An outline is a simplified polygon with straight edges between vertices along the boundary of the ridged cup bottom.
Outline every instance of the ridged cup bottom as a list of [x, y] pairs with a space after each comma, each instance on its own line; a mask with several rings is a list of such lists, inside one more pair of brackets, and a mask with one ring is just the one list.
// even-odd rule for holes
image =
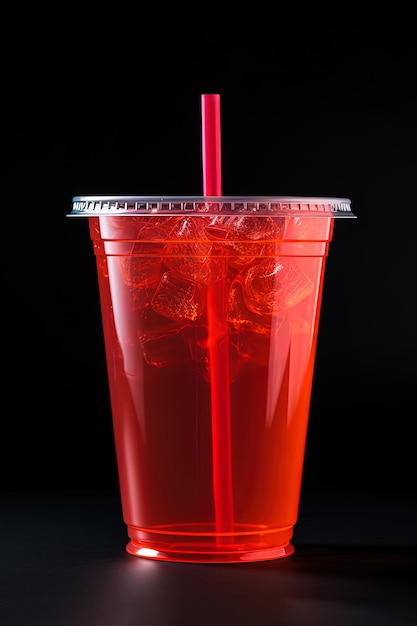
[[126, 551], [133, 556], [155, 560], [176, 562], [201, 563], [240, 563], [273, 560], [287, 557], [294, 553], [294, 548], [291, 542], [294, 527], [272, 529], [259, 525], [236, 525], [233, 533], [218, 533], [213, 526], [206, 524], [168, 525], [149, 528], [140, 528], [128, 525], [128, 533], [130, 540], [126, 547]]

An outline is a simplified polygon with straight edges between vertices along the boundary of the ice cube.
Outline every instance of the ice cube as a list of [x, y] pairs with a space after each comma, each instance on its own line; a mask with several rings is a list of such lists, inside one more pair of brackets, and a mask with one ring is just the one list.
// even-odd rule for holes
[[206, 226], [206, 231], [209, 238], [214, 239], [220, 239], [234, 241], [244, 240], [248, 241], [271, 240], [277, 240], [281, 238], [283, 233], [285, 222], [284, 218], [280, 217], [275, 218], [267, 216], [238, 215], [236, 216], [215, 216]]
[[207, 236], [214, 241], [221, 241], [228, 244], [230, 257], [229, 261], [232, 266], [241, 267], [252, 262], [257, 258], [267, 253], [275, 241], [281, 239], [283, 233], [285, 221], [282, 217], [273, 218], [268, 216], [236, 215], [238, 216], [214, 217], [211, 222], [206, 228]]
[[162, 276], [151, 302], [154, 311], [165, 317], [180, 322], [187, 321], [196, 321], [202, 314], [202, 307], [203, 297], [201, 285], [192, 280], [186, 279], [173, 272], [167, 271]]
[[149, 364], [158, 367], [163, 367], [175, 365], [186, 362], [190, 360], [190, 355], [186, 344], [183, 338], [182, 333], [184, 325], [176, 323], [174, 324], [167, 324], [151, 331], [143, 332], [139, 333], [139, 340], [142, 348], [144, 359]]
[[271, 314], [284, 316], [287, 310], [300, 302], [313, 291], [313, 284], [309, 277], [301, 270], [295, 262], [287, 257], [271, 258], [251, 266], [243, 272], [244, 280], [244, 289], [243, 294], [247, 307], [256, 314], [263, 315]]
[[268, 364], [271, 340], [268, 335], [248, 330], [241, 330], [238, 334], [237, 348], [239, 356], [245, 359], [258, 364], [266, 366]]
[[170, 236], [170, 241], [166, 244], [164, 252], [164, 262], [169, 269], [196, 282], [207, 285], [218, 281], [226, 276], [226, 265], [223, 259], [217, 257], [217, 251], [213, 250], [213, 245], [208, 238], [205, 231], [206, 217], [188, 216], [175, 224]]
[[143, 258], [136, 256], [124, 256], [120, 258], [120, 264], [123, 280], [126, 285], [137, 288], [143, 286], [149, 286], [156, 285], [160, 278], [162, 264], [162, 260], [159, 258], [155, 259]]
[[263, 334], [269, 335], [270, 331], [270, 315], [264, 315], [254, 312], [248, 308], [243, 293], [243, 285], [240, 279], [236, 277], [233, 281], [230, 287], [228, 297], [228, 308], [227, 321], [232, 324], [235, 329], [244, 329]]

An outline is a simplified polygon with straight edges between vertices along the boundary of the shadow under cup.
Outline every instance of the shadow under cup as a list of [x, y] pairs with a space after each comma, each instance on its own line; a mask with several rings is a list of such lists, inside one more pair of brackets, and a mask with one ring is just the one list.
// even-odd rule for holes
[[174, 198], [74, 197], [71, 216], [87, 216], [96, 259], [121, 499], [128, 536], [127, 552], [139, 557], [180, 562], [244, 562], [276, 559], [293, 554], [291, 539], [298, 512], [324, 271], [335, 218], [354, 217], [347, 199], [266, 198]]

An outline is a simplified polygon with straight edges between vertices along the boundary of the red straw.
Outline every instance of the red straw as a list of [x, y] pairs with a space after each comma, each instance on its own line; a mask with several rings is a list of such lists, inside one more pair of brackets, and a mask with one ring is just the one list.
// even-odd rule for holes
[[[231, 428], [229, 374], [229, 348], [228, 329], [226, 323], [227, 293], [227, 281], [223, 279], [209, 286], [207, 290], [208, 328], [208, 336], [210, 368], [212, 424], [212, 443], [213, 485], [216, 529], [217, 533], [232, 532], [234, 525], [232, 470], [231, 451]], [[202, 99], [202, 152], [204, 196], [222, 196], [221, 171], [221, 149], [220, 96], [216, 94], [203, 94]]]
[[203, 187], [205, 196], [222, 196], [221, 168], [221, 129], [220, 106], [220, 95], [216, 94], [202, 94], [202, 154], [203, 176]]

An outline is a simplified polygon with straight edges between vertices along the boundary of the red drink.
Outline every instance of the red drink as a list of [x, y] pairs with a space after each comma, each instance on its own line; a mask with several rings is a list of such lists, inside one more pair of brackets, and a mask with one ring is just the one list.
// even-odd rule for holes
[[123, 515], [130, 539], [127, 550], [130, 554], [157, 559], [187, 562], [245, 562], [280, 558], [293, 553], [291, 539], [298, 512], [324, 267], [335, 216], [351, 217], [349, 201], [307, 200], [249, 202], [238, 198], [231, 202], [183, 201], [129, 202], [96, 200], [92, 204], [75, 198], [73, 214], [88, 215], [96, 255]]

